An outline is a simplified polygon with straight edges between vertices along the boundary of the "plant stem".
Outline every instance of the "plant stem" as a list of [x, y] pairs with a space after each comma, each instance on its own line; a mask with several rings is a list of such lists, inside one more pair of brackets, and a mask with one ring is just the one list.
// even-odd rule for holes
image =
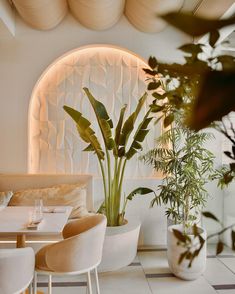
[[112, 206], [112, 198], [113, 198], [111, 186], [112, 182], [111, 175], [111, 164], [109, 152], [107, 148], [105, 148], [106, 152], [107, 162], [108, 180], [108, 206], [106, 208], [106, 215], [109, 215], [108, 222], [109, 225], [112, 225], [113, 221]]
[[[120, 208], [121, 195], [123, 180], [125, 171], [126, 163], [127, 162], [127, 158], [125, 158], [123, 165], [121, 169], [121, 175], [119, 184], [118, 189], [118, 199], [119, 197], [118, 206], [118, 210], [119, 212]], [[125, 203], [124, 204], [125, 206]]]
[[[98, 160], [99, 162], [102, 175], [103, 186], [105, 199], [105, 211], [106, 209], [106, 208], [108, 204], [107, 190], [106, 183], [105, 173], [103, 164], [101, 160], [101, 159], [98, 158]], [[106, 214], [107, 218], [108, 220], [108, 217]], [[107, 211], [106, 212], [107, 214]]]
[[117, 186], [117, 167], [118, 161], [117, 157], [115, 157], [114, 168], [113, 176], [112, 181], [112, 193], [111, 191], [112, 195], [112, 205], [111, 203], [112, 214], [114, 218], [113, 220], [115, 223], [116, 226], [117, 218], [119, 218], [115, 215], [118, 215], [119, 212], [115, 211], [117, 210], [116, 205]]

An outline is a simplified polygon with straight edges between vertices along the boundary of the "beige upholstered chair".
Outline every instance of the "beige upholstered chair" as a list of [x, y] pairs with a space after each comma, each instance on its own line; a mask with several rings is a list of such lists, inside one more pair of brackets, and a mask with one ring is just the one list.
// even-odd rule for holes
[[34, 252], [32, 248], [22, 248], [18, 249], [0, 249], [0, 293], [5, 294], [17, 294], [21, 293], [30, 287], [30, 293], [32, 293], [32, 287], [31, 283], [33, 279], [34, 273], [35, 261]]
[[44, 274], [49, 276], [48, 289], [48, 293], [52, 294], [52, 282], [51, 277], [55, 275], [74, 275], [87, 273], [88, 294], [92, 294], [91, 279], [90, 273], [93, 269], [95, 273], [96, 289], [98, 294], [100, 294], [97, 267], [101, 261], [103, 244], [106, 226], [106, 216], [99, 214], [95, 215], [89, 216], [69, 223], [64, 227], [63, 234], [64, 240], [57, 243], [51, 244], [44, 247], [36, 253], [36, 270], [34, 282], [34, 293], [36, 293], [37, 273]]

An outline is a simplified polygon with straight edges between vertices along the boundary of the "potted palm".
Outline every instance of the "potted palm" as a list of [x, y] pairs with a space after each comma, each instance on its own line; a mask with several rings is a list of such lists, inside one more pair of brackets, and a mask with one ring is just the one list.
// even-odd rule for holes
[[181, 255], [185, 250], [185, 246], [181, 247], [176, 236], [180, 236], [181, 239], [190, 238], [194, 229], [194, 224], [197, 224], [199, 234], [205, 241], [206, 233], [203, 228], [199, 228], [200, 214], [201, 210], [205, 203], [208, 196], [205, 186], [213, 169], [213, 154], [203, 146], [205, 142], [211, 138], [211, 134], [203, 132], [197, 133], [189, 129], [183, 125], [180, 120], [176, 118], [174, 124], [156, 140], [156, 147], [143, 156], [145, 162], [152, 165], [156, 171], [162, 172], [163, 176], [163, 181], [159, 188], [159, 194], [153, 199], [151, 204], [163, 204], [167, 206], [166, 210], [166, 214], [171, 223], [168, 227], [168, 262], [171, 270], [175, 275], [184, 279], [195, 279], [204, 271], [206, 258], [206, 246], [204, 245], [197, 259], [192, 265], [189, 252], [186, 260], [183, 261]]
[[[196, 132], [186, 127], [184, 123], [186, 116], [191, 112], [193, 103], [197, 94], [200, 75], [196, 74], [189, 77], [183, 73], [179, 73], [175, 70], [170, 71], [168, 65], [164, 64], [159, 64], [155, 57], [150, 57], [149, 62], [151, 70], [144, 69], [146, 73], [150, 75], [148, 89], [152, 91], [152, 94], [155, 99], [151, 107], [152, 111], [160, 114], [159, 118], [162, 118], [165, 131], [160, 138], [157, 139], [155, 148], [147, 153], [142, 159], [153, 166], [155, 170], [163, 173], [163, 183], [159, 187], [160, 193], [152, 200], [152, 205], [162, 203], [168, 206], [166, 210], [167, 217], [170, 218], [174, 225], [168, 227], [168, 260], [170, 268], [175, 275], [184, 279], [195, 279], [202, 273], [205, 268], [206, 254], [205, 237], [205, 230], [196, 224], [208, 196], [205, 185], [209, 180], [210, 174], [213, 170], [213, 154], [204, 147], [204, 143], [212, 137], [211, 134], [204, 132]], [[182, 46], [180, 49], [186, 52], [192, 52], [192, 54], [185, 57], [188, 63], [196, 62], [200, 67], [205, 64], [198, 59], [198, 54], [202, 53], [200, 45], [191, 44]], [[192, 242], [197, 242], [194, 244], [195, 250], [190, 251], [189, 246]], [[159, 91], [159, 85], [164, 91]], [[177, 65], [171, 66], [175, 69]], [[196, 252], [194, 256], [192, 252]]]
[[105, 107], [101, 102], [94, 98], [88, 88], [84, 88], [85, 93], [94, 111], [100, 131], [103, 143], [100, 140], [91, 127], [91, 123], [78, 111], [65, 105], [64, 109], [76, 123], [76, 126], [81, 139], [89, 145], [83, 150], [93, 152], [96, 156], [98, 160], [102, 176], [104, 196], [104, 201], [98, 211], [105, 214], [107, 218], [107, 228], [101, 265], [103, 271], [113, 270], [129, 264], [134, 258], [136, 254], [140, 223], [125, 220], [125, 212], [127, 204], [134, 196], [140, 194], [142, 195], [154, 192], [151, 189], [144, 187], [137, 188], [128, 195], [123, 195], [122, 189], [126, 166], [128, 162], [138, 151], [142, 149], [142, 143], [149, 131], [148, 127], [152, 119], [150, 107], [135, 129], [136, 121], [147, 98], [147, 92], [140, 98], [134, 112], [125, 120], [125, 112], [128, 105], [124, 105], [121, 109], [118, 121], [114, 130], [112, 119], [109, 116]]

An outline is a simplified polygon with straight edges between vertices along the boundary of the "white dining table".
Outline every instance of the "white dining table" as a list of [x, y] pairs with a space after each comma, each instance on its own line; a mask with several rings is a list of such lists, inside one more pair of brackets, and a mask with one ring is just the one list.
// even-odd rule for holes
[[19, 248], [25, 247], [25, 244], [27, 236], [47, 236], [61, 234], [66, 223], [73, 208], [69, 206], [53, 206], [44, 207], [43, 217], [42, 220], [36, 229], [28, 229], [27, 226], [29, 223], [29, 217], [30, 213], [33, 209], [33, 207], [25, 206], [8, 206], [0, 211], [0, 237], [5, 237], [16, 236], [16, 247]]

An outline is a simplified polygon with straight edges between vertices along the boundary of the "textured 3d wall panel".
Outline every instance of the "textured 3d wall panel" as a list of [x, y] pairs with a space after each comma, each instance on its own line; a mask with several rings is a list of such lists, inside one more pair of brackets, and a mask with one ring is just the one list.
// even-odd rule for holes
[[[95, 47], [81, 48], [72, 52], [61, 58], [48, 68], [36, 85], [31, 98], [29, 114], [29, 172], [36, 173], [88, 173], [99, 174], [96, 158], [93, 154], [81, 151], [88, 145], [83, 143], [79, 137], [72, 119], [64, 112], [63, 107], [64, 104], [75, 108], [82, 112], [85, 117], [91, 120], [93, 128], [97, 131], [99, 130], [95, 121], [95, 117], [87, 99], [82, 89], [84, 87], [88, 87], [95, 97], [99, 99], [106, 105], [107, 109], [114, 121], [114, 124], [117, 123], [120, 109], [124, 102], [128, 104], [127, 116], [135, 109], [138, 100], [146, 89], [145, 81], [146, 77], [142, 69], [147, 66], [141, 59], [130, 53], [120, 49], [116, 48], [101, 46]], [[151, 176], [152, 170], [141, 163], [136, 155], [127, 171], [127, 175], [135, 177], [138, 176]], [[153, 146], [154, 138], [159, 134], [159, 130], [153, 127], [144, 146], [145, 151], [146, 149]]]

